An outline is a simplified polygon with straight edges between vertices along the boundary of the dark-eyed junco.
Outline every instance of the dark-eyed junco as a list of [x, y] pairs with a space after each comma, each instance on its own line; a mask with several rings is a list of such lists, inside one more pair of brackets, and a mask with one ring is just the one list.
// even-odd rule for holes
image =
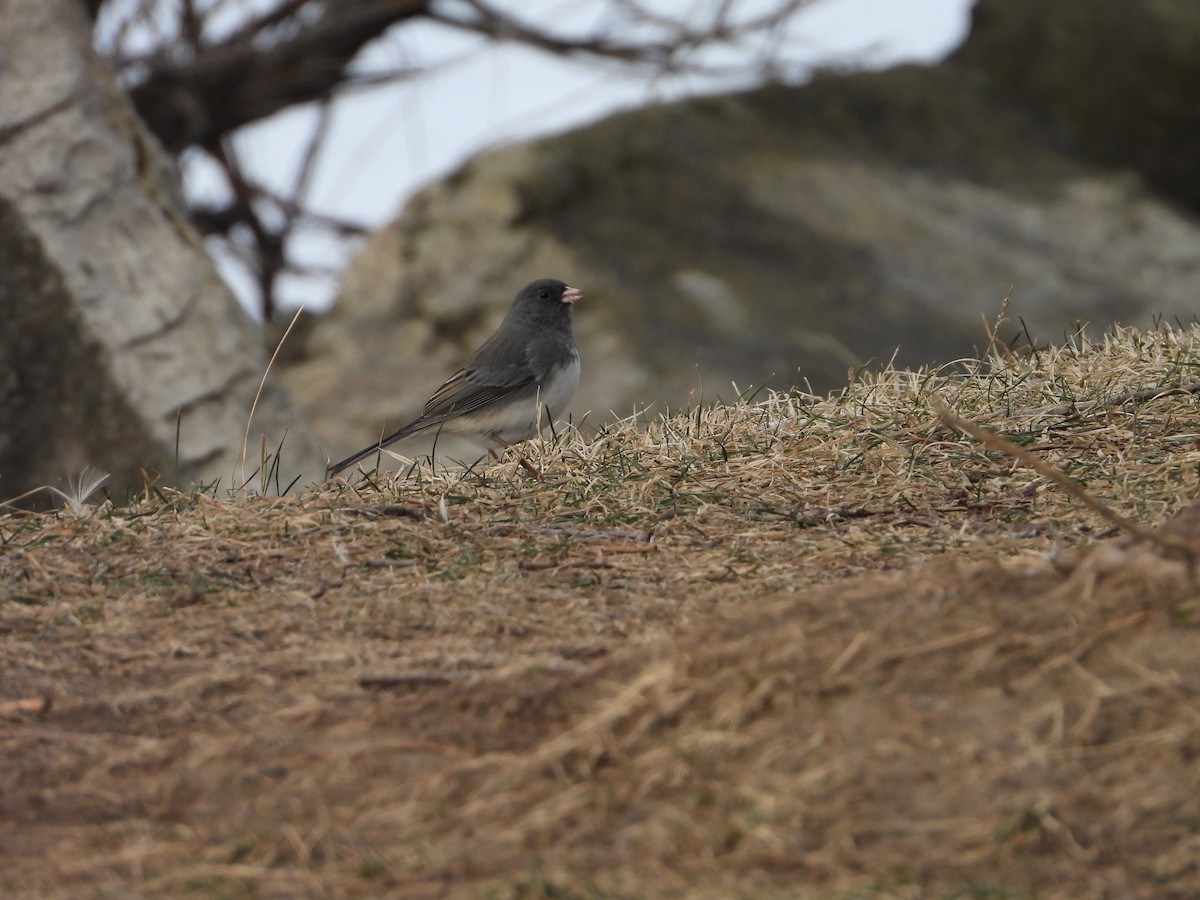
[[[580, 363], [572, 332], [572, 305], [583, 297], [582, 292], [558, 280], [544, 279], [527, 284], [516, 296], [511, 307], [495, 333], [476, 350], [461, 370], [452, 375], [427, 401], [419, 417], [378, 441], [328, 468], [328, 478], [401, 439], [430, 428], [474, 438], [496, 455], [493, 445], [504, 446], [531, 438], [542, 424], [558, 415], [567, 405], [579, 382]], [[537, 473], [525, 460], [521, 460], [536, 477]]]

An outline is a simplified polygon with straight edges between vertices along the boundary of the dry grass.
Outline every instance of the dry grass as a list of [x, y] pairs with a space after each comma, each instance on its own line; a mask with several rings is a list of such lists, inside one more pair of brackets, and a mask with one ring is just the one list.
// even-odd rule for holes
[[[522, 448], [546, 478], [534, 483], [510, 461], [462, 472], [422, 463], [393, 476], [356, 476], [288, 499], [156, 491], [129, 505], [0, 518], [0, 845], [5, 896], [445, 896], [1194, 897], [1200, 890], [1200, 657], [1195, 585], [1187, 564], [1127, 538], [1037, 474], [940, 422], [937, 400], [1061, 468], [1103, 503], [1145, 526], [1164, 520], [1195, 499], [1200, 449], [1200, 332], [1164, 329], [919, 373], [884, 371], [830, 398], [785, 394], [615, 425]], [[1173, 539], [1200, 547], [1199, 515], [1176, 523]]]

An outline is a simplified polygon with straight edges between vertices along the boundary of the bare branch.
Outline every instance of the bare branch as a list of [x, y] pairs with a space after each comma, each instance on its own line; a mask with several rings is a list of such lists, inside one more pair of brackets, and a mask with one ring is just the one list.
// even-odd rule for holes
[[[192, 146], [209, 155], [223, 171], [232, 198], [219, 205], [198, 205], [191, 211], [202, 234], [223, 240], [233, 255], [243, 261], [261, 293], [262, 313], [268, 319], [276, 308], [279, 276], [302, 271], [288, 256], [288, 244], [300, 229], [317, 230], [339, 241], [364, 234], [365, 225], [314, 212], [310, 207], [310, 188], [327, 139], [336, 102], [347, 94], [425, 75], [457, 60], [356, 72], [354, 65], [364, 47], [396, 25], [424, 20], [492, 41], [514, 42], [560, 56], [616, 65], [654, 75], [673, 73], [724, 74], [752, 69], [761, 77], [770, 76], [792, 15], [813, 0], [769, 0], [750, 4], [742, 0], [712, 0], [688, 5], [678, 14], [648, 0], [593, 0], [582, 7], [602, 13], [601, 22], [580, 30], [533, 19], [515, 1], [477, 0], [281, 0], [252, 6], [236, 0], [133, 0], [121, 4], [97, 0], [79, 0], [98, 17], [97, 38], [127, 87], [136, 109], [163, 145], [176, 156]], [[238, 160], [231, 137], [242, 128], [302, 104], [317, 104], [317, 119], [285, 197], [255, 183]], [[704, 51], [714, 47], [750, 49], [755, 62], [720, 67]]]
[[[149, 56], [126, 61], [145, 69], [148, 74], [129, 92], [137, 110], [167, 149], [175, 153], [192, 144], [211, 148], [213, 142], [235, 130], [297, 104], [325, 100], [334, 95], [346, 79], [349, 66], [363, 46], [395, 23], [425, 15], [429, 0], [345, 0], [335, 6], [292, 0], [281, 8], [248, 24], [217, 44], [201, 48], [181, 61], [175, 57], [178, 48], [163, 48]], [[309, 22], [296, 15], [301, 9], [322, 11], [318, 17]], [[293, 14], [281, 21], [284, 9]]]

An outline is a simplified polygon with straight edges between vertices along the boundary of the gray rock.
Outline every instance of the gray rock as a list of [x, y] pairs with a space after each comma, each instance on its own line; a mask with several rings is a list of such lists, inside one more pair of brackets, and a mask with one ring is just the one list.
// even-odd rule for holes
[[536, 276], [557, 276], [585, 290], [576, 323], [585, 370], [573, 411], [602, 418], [650, 403], [675, 407], [764, 384], [826, 390], [845, 383], [848, 368], [896, 361], [911, 366], [975, 355], [987, 338], [981, 318], [994, 319], [1010, 292], [1014, 318], [1006, 338], [1025, 328], [1040, 341], [1060, 340], [1086, 321], [1096, 331], [1115, 321], [1150, 326], [1155, 316], [1191, 320], [1200, 288], [1200, 232], [1190, 218], [1149, 191], [1135, 174], [1080, 152], [1069, 127], [1058, 127], [1042, 109], [1001, 88], [983, 63], [964, 56], [934, 67], [905, 66], [878, 73], [822, 75], [803, 87], [779, 87], [640, 110], [562, 136], [484, 154], [414, 198], [398, 219], [369, 241], [350, 268], [334, 313], [314, 330], [315, 356], [286, 378], [336, 452], [352, 450], [413, 413], [432, 388], [494, 325], [514, 290]]
[[1200, 118], [1197, 114], [1197, 86], [1200, 82], [1200, 3], [1189, 0], [979, 0], [973, 10], [971, 37], [953, 57], [953, 64], [983, 73], [1000, 89], [1052, 121], [1080, 157], [1104, 164], [1134, 168], [1151, 187], [1194, 208], [1200, 205]]
[[282, 488], [296, 475], [315, 481], [323, 474], [320, 453], [277, 383], [270, 379], [251, 424], [246, 467], [239, 459], [251, 406], [266, 364], [258, 331], [220, 279], [181, 209], [168, 161], [144, 131], [102, 61], [90, 49], [90, 24], [76, 0], [0, 0], [0, 221], [0, 296], [6, 321], [0, 335], [0, 495], [10, 497], [43, 484], [62, 484], [86, 465], [107, 471], [117, 491], [143, 484], [143, 474], [185, 486], [219, 479], [225, 487], [251, 477], [258, 463], [260, 435], [271, 452], [284, 445], [277, 484]]

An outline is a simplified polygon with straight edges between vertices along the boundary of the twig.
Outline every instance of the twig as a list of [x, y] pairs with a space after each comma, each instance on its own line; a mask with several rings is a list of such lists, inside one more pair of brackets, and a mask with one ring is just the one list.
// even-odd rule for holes
[[1196, 562], [1193, 549], [1184, 542], [1161, 535], [1118, 513], [1094, 497], [1077, 482], [1060, 469], [1047, 462], [1039, 456], [992, 431], [970, 422], [957, 415], [940, 399], [931, 397], [931, 405], [944, 423], [969, 435], [990, 448], [1011, 457], [1045, 477], [1081, 503], [1134, 538], [1155, 545], [1167, 555], [1183, 559], [1192, 568]]
[[1012, 292], [1011, 286], [1009, 292], [1002, 301], [1001, 307], [993, 324], [988, 322], [986, 315], [981, 312], [982, 323], [988, 338], [988, 342], [993, 351], [999, 353], [1010, 364], [1016, 364], [1016, 357], [1004, 341], [999, 338], [999, 331], [1008, 320], [1007, 312], [1011, 304]]
[[411, 671], [360, 675], [357, 680], [359, 686], [365, 688], [387, 688], [433, 686], [445, 685], [464, 677], [461, 673], [426, 671]]
[[401, 559], [397, 560], [385, 559], [367, 559], [363, 564], [366, 569], [386, 569], [409, 568], [415, 567], [419, 562], [414, 559]]
[[[240, 482], [244, 484], [249, 432], [253, 418], [270, 372], [283, 346], [305, 308], [302, 304], [296, 311], [291, 321], [278, 342], [265, 368], [248, 416], [244, 432], [241, 457], [241, 476]], [[234, 483], [240, 483], [236, 479]]]
[[427, 510], [424, 506], [397, 504], [377, 504], [372, 506], [362, 507], [342, 507], [337, 511], [350, 515], [375, 518], [380, 517], [387, 517], [408, 518], [418, 520], [424, 520], [429, 515]]
[[625, 539], [641, 543], [650, 542], [651, 536], [650, 531], [640, 530], [578, 528], [568, 526], [556, 525], [545, 526], [527, 525], [524, 529], [530, 533], [586, 539], [593, 538], [618, 539]]
[[1078, 403], [1073, 401], [1046, 407], [1031, 408], [1013, 413], [1017, 416], [1037, 415], [1058, 416], [1076, 415], [1099, 406], [1108, 407], [1120, 406], [1129, 403], [1144, 403], [1158, 398], [1179, 394], [1193, 394], [1200, 393], [1200, 382], [1195, 382], [1185, 385], [1170, 387], [1158, 387], [1119, 394], [1103, 399]]
[[946, 650], [977, 641], [995, 634], [998, 629], [996, 625], [986, 625], [974, 629], [942, 637], [920, 644], [885, 652], [876, 657], [867, 660], [860, 666], [845, 674], [841, 674], [850, 658], [866, 640], [869, 636], [864, 633], [856, 637], [821, 678], [820, 690], [824, 692], [842, 687], [888, 664]]
[[52, 699], [48, 696], [33, 698], [22, 698], [0, 702], [0, 718], [18, 718], [32, 714], [42, 714], [48, 712], [52, 705]]

